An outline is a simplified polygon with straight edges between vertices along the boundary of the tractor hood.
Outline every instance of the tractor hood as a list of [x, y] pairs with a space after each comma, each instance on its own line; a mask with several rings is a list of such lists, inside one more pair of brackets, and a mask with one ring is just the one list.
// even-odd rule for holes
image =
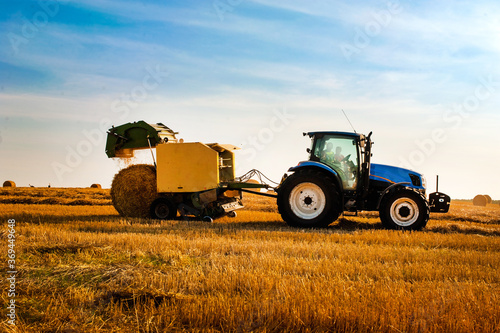
[[421, 174], [408, 169], [385, 165], [372, 163], [370, 167], [370, 180], [386, 182], [390, 184], [403, 183], [407, 183], [406, 186], [412, 187], [416, 189], [425, 190], [426, 184], [424, 176]]

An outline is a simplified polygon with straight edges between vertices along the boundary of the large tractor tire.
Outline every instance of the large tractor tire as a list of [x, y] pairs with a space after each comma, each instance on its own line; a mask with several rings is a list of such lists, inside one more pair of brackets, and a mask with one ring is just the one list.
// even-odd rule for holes
[[388, 197], [383, 200], [379, 212], [382, 223], [385, 228], [397, 230], [420, 230], [425, 227], [429, 219], [430, 209], [427, 201], [421, 194], [411, 190], [400, 190], [388, 195]]
[[310, 169], [306, 169], [298, 171], [286, 178], [279, 190], [277, 199], [278, 209], [284, 221], [289, 225], [294, 227], [309, 228], [317, 228], [326, 227], [338, 218], [341, 212], [341, 202], [338, 189], [332, 178], [329, 177], [318, 171]]

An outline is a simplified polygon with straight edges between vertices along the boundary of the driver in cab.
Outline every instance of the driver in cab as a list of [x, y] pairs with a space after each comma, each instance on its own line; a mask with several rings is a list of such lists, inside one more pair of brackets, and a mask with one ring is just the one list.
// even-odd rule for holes
[[333, 143], [330, 142], [326, 144], [326, 149], [322, 152], [321, 157], [321, 161], [327, 164], [332, 167], [336, 170], [341, 172], [341, 177], [344, 181], [351, 180], [355, 178], [353, 171], [355, 168], [353, 162], [348, 161], [350, 155], [346, 158], [342, 153], [342, 147], [337, 146], [334, 153], [333, 148]]
[[330, 142], [328, 142], [326, 148], [323, 152], [321, 158], [324, 162], [329, 163], [334, 163], [339, 164], [343, 161], [345, 157], [341, 154], [342, 149], [339, 145], [336, 149], [334, 153], [333, 150], [333, 144]]

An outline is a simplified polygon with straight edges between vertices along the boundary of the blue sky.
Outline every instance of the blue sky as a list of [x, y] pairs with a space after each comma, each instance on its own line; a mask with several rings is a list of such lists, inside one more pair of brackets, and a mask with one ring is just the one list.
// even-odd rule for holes
[[[305, 150], [309, 143], [301, 132], [317, 130], [352, 130], [340, 110], [345, 110], [358, 132], [374, 132], [374, 162], [408, 167], [426, 175], [431, 188], [435, 187], [434, 176], [440, 174], [440, 189], [455, 198], [470, 198], [477, 194], [488, 194], [500, 200], [500, 182], [497, 171], [500, 159], [496, 135], [500, 127], [498, 107], [500, 100], [500, 4], [496, 1], [360, 1], [352, 2], [330, 1], [213, 0], [205, 1], [124, 1], [114, 0], [54, 1], [3, 1], [0, 5], [0, 155], [0, 178], [13, 180], [19, 185], [79, 187], [97, 183], [109, 188], [113, 175], [120, 169], [120, 163], [106, 158], [104, 132], [107, 124], [119, 125], [131, 121], [162, 122], [180, 133], [186, 141], [231, 143], [243, 147], [237, 157], [239, 173], [256, 168], [278, 181], [289, 167], [306, 157]], [[148, 154], [139, 154], [138, 160], [150, 161]]]

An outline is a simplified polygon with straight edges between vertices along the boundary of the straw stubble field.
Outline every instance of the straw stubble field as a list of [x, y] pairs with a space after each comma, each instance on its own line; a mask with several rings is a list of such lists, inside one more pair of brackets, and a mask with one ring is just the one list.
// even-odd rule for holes
[[[246, 208], [235, 218], [222, 218], [213, 223], [178, 221], [158, 221], [120, 217], [110, 204], [109, 189], [0, 189], [0, 215], [6, 226], [8, 219], [16, 219], [17, 305], [17, 332], [163, 332], [167, 331], [258, 332], [500, 332], [500, 206], [475, 207], [469, 202], [453, 201], [450, 214], [434, 215], [423, 232], [398, 232], [381, 229], [377, 214], [369, 213], [344, 217], [327, 229], [317, 230], [290, 229], [282, 222], [272, 199], [245, 195]], [[5, 310], [7, 297], [4, 292], [1, 299]], [[3, 329], [14, 331], [3, 319]], [[4, 226], [1, 239], [7, 239]]]

